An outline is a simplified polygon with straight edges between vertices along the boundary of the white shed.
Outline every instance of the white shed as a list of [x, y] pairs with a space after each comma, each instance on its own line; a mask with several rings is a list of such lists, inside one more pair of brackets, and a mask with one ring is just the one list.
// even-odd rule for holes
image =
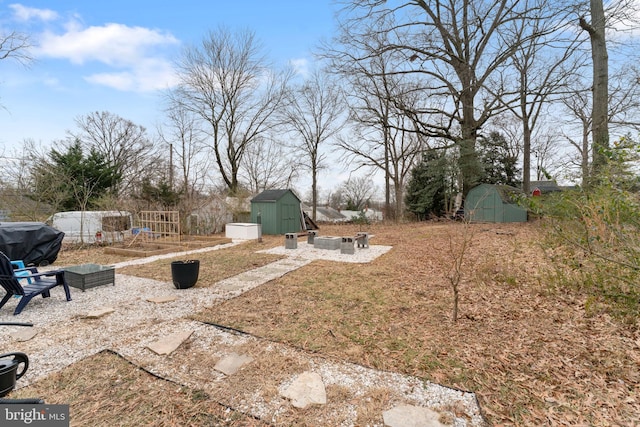
[[52, 227], [65, 233], [63, 242], [76, 243], [85, 243], [85, 244], [106, 242], [107, 243], [119, 242], [123, 240], [125, 232], [131, 230], [132, 224], [132, 217], [129, 212], [119, 211], [70, 211], [66, 212], [59, 212], [49, 217], [46, 222]]

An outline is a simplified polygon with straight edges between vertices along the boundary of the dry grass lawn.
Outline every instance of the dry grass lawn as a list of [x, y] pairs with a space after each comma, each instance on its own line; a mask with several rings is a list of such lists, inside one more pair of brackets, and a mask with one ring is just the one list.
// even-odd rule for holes
[[[476, 392], [488, 421], [496, 425], [636, 425], [640, 424], [640, 340], [638, 324], [621, 323], [604, 312], [585, 313], [584, 296], [570, 289], [559, 289], [549, 280], [547, 263], [538, 244], [542, 229], [538, 223], [504, 225], [445, 223], [367, 226], [366, 230], [375, 235], [370, 244], [392, 245], [394, 249], [368, 265], [319, 261], [195, 315], [195, 319], [236, 328], [255, 335], [368, 366], [415, 375], [446, 385]], [[233, 412], [218, 413], [216, 404], [196, 390], [188, 390], [152, 377], [110, 354], [100, 354], [37, 384], [20, 390], [20, 396], [40, 395], [50, 402], [71, 403], [72, 414], [81, 414], [75, 425], [90, 425], [83, 422], [106, 406], [110, 410], [95, 425], [119, 424], [117, 415], [142, 408], [131, 417], [156, 425], [260, 425], [256, 420]], [[284, 244], [282, 236], [196, 256], [201, 260], [201, 279], [197, 286], [213, 286], [216, 281], [272, 261], [275, 256], [254, 253], [259, 249]], [[81, 260], [106, 264], [121, 261], [118, 257], [104, 258], [99, 249], [63, 250], [56, 265], [76, 264]], [[170, 275], [167, 260], [117, 272], [167, 280]], [[455, 259], [462, 257], [458, 322], [452, 322], [452, 286], [449, 280]], [[361, 229], [357, 225], [321, 226], [321, 235], [350, 235]], [[96, 390], [119, 387], [127, 386], [121, 393], [101, 393]], [[461, 243], [465, 237], [471, 237], [471, 245], [463, 252]]]
[[250, 416], [231, 410], [217, 403], [215, 398], [199, 390], [193, 390], [156, 377], [131, 364], [116, 354], [104, 351], [50, 376], [36, 384], [12, 393], [11, 397], [28, 396], [44, 396], [47, 403], [59, 403], [70, 404], [70, 425], [75, 426], [97, 427], [102, 426], [128, 426], [132, 427], [149, 426], [201, 426], [256, 427], [268, 425]]

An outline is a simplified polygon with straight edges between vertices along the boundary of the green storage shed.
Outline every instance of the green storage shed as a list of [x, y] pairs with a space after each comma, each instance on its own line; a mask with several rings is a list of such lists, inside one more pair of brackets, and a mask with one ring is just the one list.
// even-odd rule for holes
[[301, 201], [292, 190], [286, 189], [281, 190], [266, 190], [254, 197], [251, 201], [251, 223], [262, 223], [262, 234], [273, 235], [298, 232], [302, 229], [301, 210]]
[[469, 191], [464, 203], [465, 219], [471, 222], [491, 222], [495, 223], [518, 222], [527, 222], [527, 210], [518, 205], [518, 201], [525, 197], [524, 193], [520, 189], [513, 187], [504, 185], [482, 184]]

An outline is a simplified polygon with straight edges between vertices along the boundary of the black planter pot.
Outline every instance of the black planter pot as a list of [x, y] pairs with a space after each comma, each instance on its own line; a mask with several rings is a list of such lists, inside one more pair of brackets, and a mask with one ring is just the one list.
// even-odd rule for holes
[[[29, 362], [27, 355], [25, 353], [17, 352], [0, 355], [0, 397], [3, 397], [13, 390], [16, 384], [16, 381], [28, 370]], [[21, 364], [24, 366], [22, 368], [18, 373], [18, 369]], [[5, 357], [13, 357], [10, 359], [5, 359]]]
[[172, 278], [174, 286], [178, 289], [186, 289], [195, 285], [199, 276], [199, 260], [188, 260], [184, 261], [175, 261], [171, 263]]

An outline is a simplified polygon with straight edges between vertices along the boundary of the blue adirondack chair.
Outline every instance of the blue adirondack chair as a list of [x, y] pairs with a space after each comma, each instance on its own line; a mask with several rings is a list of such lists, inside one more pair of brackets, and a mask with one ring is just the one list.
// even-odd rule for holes
[[[4, 253], [0, 252], [0, 285], [5, 289], [6, 294], [0, 302], [1, 309], [13, 295], [20, 295], [21, 298], [14, 312], [14, 315], [19, 314], [34, 296], [41, 295], [45, 298], [50, 297], [50, 290], [57, 286], [62, 286], [65, 292], [67, 301], [71, 301], [71, 297], [69, 288], [64, 276], [64, 270], [56, 270], [39, 273], [36, 267], [28, 267], [24, 269], [14, 270], [10, 260]], [[31, 283], [24, 286], [20, 284], [19, 280], [27, 277], [31, 279]], [[21, 275], [26, 271], [30, 272], [28, 276]], [[20, 274], [18, 277], [16, 273]]]
[[[12, 267], [14, 268], [14, 274], [17, 276], [21, 276], [25, 278], [18, 280], [22, 283], [25, 282], [30, 285], [31, 281], [30, 276], [31, 272], [25, 268], [24, 262], [21, 260], [11, 260]], [[15, 271], [18, 270], [20, 271]]]

